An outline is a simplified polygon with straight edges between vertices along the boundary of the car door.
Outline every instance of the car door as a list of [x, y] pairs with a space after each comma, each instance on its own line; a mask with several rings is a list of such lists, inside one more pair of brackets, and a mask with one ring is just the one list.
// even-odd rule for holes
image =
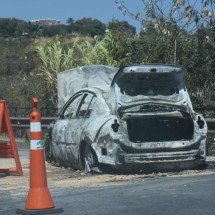
[[95, 93], [85, 92], [81, 100], [78, 108], [77, 111], [76, 117], [75, 117], [68, 122], [66, 131], [67, 155], [69, 161], [73, 163], [73, 165], [78, 165], [79, 157], [79, 149], [83, 134], [85, 130], [85, 126], [90, 116], [91, 110], [91, 105], [95, 97]]
[[83, 95], [82, 91], [81, 93], [78, 93], [71, 98], [65, 105], [62, 109], [59, 119], [56, 122], [54, 126], [52, 135], [53, 147], [53, 152], [55, 156], [58, 160], [64, 161], [68, 161], [68, 159], [67, 155], [68, 155], [67, 151], [68, 145], [67, 147], [68, 142], [66, 140], [67, 130], [69, 122], [74, 120], [77, 116], [77, 111], [83, 96]]

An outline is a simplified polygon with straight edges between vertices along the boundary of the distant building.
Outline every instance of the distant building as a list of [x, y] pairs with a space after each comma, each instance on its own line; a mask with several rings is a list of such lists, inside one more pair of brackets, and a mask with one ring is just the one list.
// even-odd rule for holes
[[30, 23], [35, 24], [40, 24], [42, 26], [53, 26], [60, 25], [60, 21], [55, 19], [48, 18], [46, 19], [40, 19], [30, 20]]

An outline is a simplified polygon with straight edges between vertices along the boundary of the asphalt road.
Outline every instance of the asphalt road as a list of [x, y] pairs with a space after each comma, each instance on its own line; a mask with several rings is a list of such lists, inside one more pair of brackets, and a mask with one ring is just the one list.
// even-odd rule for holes
[[[131, 215], [139, 214], [150, 215], [204, 215], [215, 214], [215, 174], [211, 175], [184, 177], [161, 177], [152, 179], [148, 179], [126, 183], [125, 182], [94, 187], [84, 187], [56, 189], [51, 191], [55, 204], [56, 208], [63, 207], [64, 211], [63, 215], [101, 215]], [[15, 192], [15, 193], [4, 191], [4, 193], [0, 193], [0, 214], [15, 214], [16, 208], [23, 208], [24, 206], [26, 195], [20, 190]]]

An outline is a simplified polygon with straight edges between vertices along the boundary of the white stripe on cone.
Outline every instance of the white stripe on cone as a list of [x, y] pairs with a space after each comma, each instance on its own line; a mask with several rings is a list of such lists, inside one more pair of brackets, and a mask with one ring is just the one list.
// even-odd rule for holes
[[30, 143], [30, 149], [43, 149], [44, 148], [42, 142], [42, 140], [31, 140]]
[[41, 122], [31, 122], [30, 125], [30, 132], [41, 132]]

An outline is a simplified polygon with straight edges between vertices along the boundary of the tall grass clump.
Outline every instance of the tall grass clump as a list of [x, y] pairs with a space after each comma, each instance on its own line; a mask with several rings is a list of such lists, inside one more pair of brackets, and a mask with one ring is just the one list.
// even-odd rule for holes
[[74, 40], [72, 44], [66, 44], [62, 42], [58, 41], [54, 41], [46, 45], [42, 45], [36, 46], [35, 50], [38, 55], [40, 62], [35, 73], [44, 80], [43, 85], [45, 84], [47, 87], [45, 89], [53, 93], [54, 100], [57, 100], [56, 94], [56, 90], [57, 74], [61, 72], [75, 67], [93, 64], [115, 65], [115, 61], [114, 61], [112, 56], [109, 51], [108, 47], [109, 43], [108, 34], [103, 39], [99, 40], [89, 41], [83, 41], [78, 37]]

